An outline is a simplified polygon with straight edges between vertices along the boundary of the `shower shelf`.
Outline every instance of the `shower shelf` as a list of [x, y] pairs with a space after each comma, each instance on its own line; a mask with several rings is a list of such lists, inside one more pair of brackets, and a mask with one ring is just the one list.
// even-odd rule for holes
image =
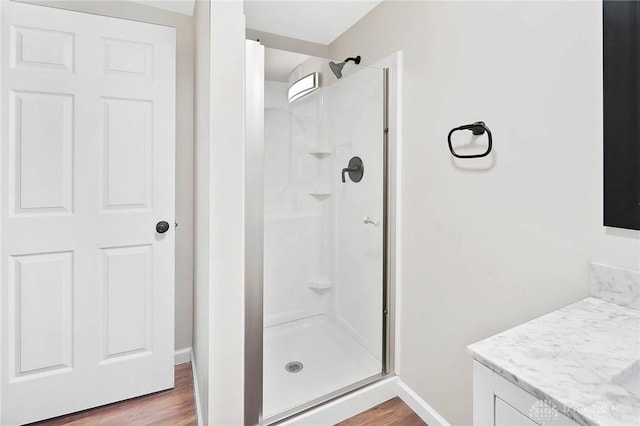
[[331, 288], [333, 285], [332, 281], [328, 278], [324, 277], [320, 277], [322, 278], [319, 278], [307, 281], [307, 285], [310, 289], [319, 290], [323, 290]]
[[332, 189], [328, 187], [319, 187], [315, 188], [311, 188], [307, 190], [307, 193], [312, 196], [321, 197], [327, 197], [332, 195]]
[[322, 150], [313, 150], [308, 152], [311, 155], [320, 159], [322, 159], [332, 155], [332, 153], [329, 149], [328, 151]]
[[319, 144], [314, 144], [308, 147], [308, 151], [307, 149], [308, 154], [315, 156], [319, 158], [324, 158], [333, 154], [333, 147], [322, 143]]

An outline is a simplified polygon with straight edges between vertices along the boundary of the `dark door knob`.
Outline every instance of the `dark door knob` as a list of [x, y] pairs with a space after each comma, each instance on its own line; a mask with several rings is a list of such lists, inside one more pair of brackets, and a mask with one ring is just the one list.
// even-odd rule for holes
[[164, 233], [168, 231], [170, 227], [169, 223], [165, 221], [161, 221], [156, 224], [156, 231], [159, 233]]

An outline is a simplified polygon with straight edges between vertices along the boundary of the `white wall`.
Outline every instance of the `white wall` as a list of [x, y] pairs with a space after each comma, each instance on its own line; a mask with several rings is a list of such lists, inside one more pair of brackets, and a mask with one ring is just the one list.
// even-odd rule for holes
[[193, 84], [194, 43], [193, 36], [193, 17], [185, 15], [125, 1], [93, 1], [73, 0], [69, 1], [49, 0], [26, 0], [25, 3], [37, 4], [113, 17], [171, 26], [176, 28], [177, 63], [176, 76], [176, 220], [180, 226], [176, 228], [175, 309], [175, 349], [190, 348], [192, 340], [193, 267], [193, 136], [193, 105], [194, 101]]
[[[365, 65], [401, 49], [404, 53], [402, 180], [402, 228], [401, 373], [403, 380], [452, 424], [471, 424], [471, 360], [465, 352], [466, 345], [588, 295], [587, 262], [593, 260], [633, 269], [640, 268], [640, 233], [602, 227], [602, 81], [601, 4], [597, 2], [415, 2], [385, 1], [329, 46], [331, 58], [361, 54]], [[494, 132], [495, 155], [490, 160], [453, 161], [445, 141], [451, 127], [483, 119]]]
[[285, 51], [301, 53], [324, 58], [328, 57], [328, 46], [303, 40], [288, 37], [247, 28], [246, 31], [246, 38], [250, 40], [258, 40], [263, 45], [269, 48], [285, 50]]
[[212, 1], [198, 0], [195, 6], [196, 44], [196, 244], [195, 323], [194, 350], [202, 420], [205, 425], [243, 424], [244, 412], [244, 188], [245, 183], [244, 154], [245, 76], [243, 71], [245, 59], [244, 20], [241, 2]]
[[210, 48], [211, 102], [210, 118], [211, 122], [209, 212], [209, 244], [210, 279], [209, 284], [209, 371], [208, 420], [210, 425], [230, 425], [243, 424], [244, 411], [244, 296], [244, 248], [245, 152], [244, 147], [245, 83], [244, 67], [245, 61], [245, 23], [241, 1], [216, 1], [211, 2]]
[[210, 14], [209, 1], [198, 1], [194, 6], [195, 71], [194, 79], [195, 97], [194, 121], [195, 127], [194, 172], [195, 201], [194, 208], [194, 273], [193, 350], [197, 381], [200, 412], [203, 424], [207, 425], [209, 421], [209, 359], [210, 305], [209, 299], [210, 275], [210, 146], [210, 104], [211, 100], [210, 87]]

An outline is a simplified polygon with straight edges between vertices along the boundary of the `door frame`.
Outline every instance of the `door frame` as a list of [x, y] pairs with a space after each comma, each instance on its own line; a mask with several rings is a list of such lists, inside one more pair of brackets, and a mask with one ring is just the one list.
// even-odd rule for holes
[[[399, 355], [398, 319], [400, 296], [400, 257], [397, 249], [400, 245], [401, 167], [401, 122], [402, 52], [397, 52], [372, 64], [383, 72], [383, 121], [381, 128], [383, 135], [383, 185], [385, 189], [383, 196], [383, 206], [385, 213], [383, 224], [383, 317], [383, 352], [381, 373], [338, 390], [326, 396], [294, 408], [278, 415], [263, 419], [262, 415], [263, 389], [263, 240], [264, 232], [263, 209], [264, 189], [262, 184], [263, 168], [264, 91], [249, 84], [246, 85], [245, 190], [245, 261], [244, 387], [244, 424], [248, 426], [278, 423], [312, 410], [329, 408], [328, 403], [373, 384], [398, 373]], [[246, 81], [264, 81], [262, 69], [264, 57], [264, 47], [258, 43], [247, 40], [247, 60], [245, 64]], [[262, 48], [262, 63], [255, 55]]]

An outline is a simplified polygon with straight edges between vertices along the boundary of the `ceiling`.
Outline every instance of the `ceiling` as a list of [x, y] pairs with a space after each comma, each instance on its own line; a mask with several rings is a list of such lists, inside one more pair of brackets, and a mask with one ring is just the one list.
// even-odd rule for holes
[[[332, 42], [379, 4], [383, 0], [243, 0], [247, 28], [324, 45], [328, 45]], [[188, 15], [193, 14], [195, 0], [129, 0], [131, 1]]]
[[244, 0], [244, 9], [247, 28], [311, 42], [328, 45], [358, 21], [383, 0], [326, 0], [322, 1], [312, 0]]

